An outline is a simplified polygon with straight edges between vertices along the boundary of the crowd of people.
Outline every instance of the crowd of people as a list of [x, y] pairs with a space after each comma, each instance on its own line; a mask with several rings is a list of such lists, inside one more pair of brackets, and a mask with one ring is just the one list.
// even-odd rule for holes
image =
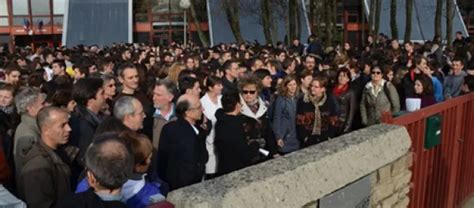
[[0, 65], [3, 78], [0, 88], [0, 190], [9, 192], [11, 196], [31, 207], [143, 207], [164, 202], [169, 191], [207, 180], [323, 142], [360, 128], [380, 123], [385, 113], [396, 115], [406, 110], [405, 100], [411, 98], [420, 98], [422, 108], [474, 91], [474, 42], [458, 33], [452, 47], [445, 47], [439, 38], [423, 43], [401, 42], [381, 34], [376, 37], [369, 36], [364, 47], [356, 48], [348, 42], [325, 48], [317, 37], [311, 36], [305, 45], [296, 39], [290, 44], [260, 45], [256, 43], [220, 44], [211, 48], [204, 48], [190, 42], [183, 46], [174, 42], [167, 47], [142, 44], [118, 44], [103, 48], [81, 45], [71, 48], [17, 48], [13, 53], [1, 52]]

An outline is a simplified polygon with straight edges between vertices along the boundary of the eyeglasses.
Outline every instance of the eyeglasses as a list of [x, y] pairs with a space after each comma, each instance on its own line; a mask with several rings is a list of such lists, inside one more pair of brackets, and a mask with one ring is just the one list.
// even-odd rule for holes
[[372, 71], [371, 74], [374, 74], [379, 75], [383, 73], [379, 71], [378, 71]]
[[257, 92], [254, 90], [243, 90], [243, 92], [242, 90], [243, 94], [254, 94]]

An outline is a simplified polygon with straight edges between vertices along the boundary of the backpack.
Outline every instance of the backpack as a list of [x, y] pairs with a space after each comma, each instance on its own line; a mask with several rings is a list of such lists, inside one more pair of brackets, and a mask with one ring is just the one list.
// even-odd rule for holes
[[383, 90], [389, 101], [390, 105], [390, 109], [392, 110], [393, 106], [393, 100], [392, 102], [390, 91], [389, 91], [387, 86], [388, 82], [387, 80], [384, 84], [383, 89]]

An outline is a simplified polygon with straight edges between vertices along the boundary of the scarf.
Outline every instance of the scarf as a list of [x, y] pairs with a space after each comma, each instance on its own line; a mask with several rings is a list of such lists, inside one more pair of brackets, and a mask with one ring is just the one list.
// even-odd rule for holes
[[321, 113], [319, 107], [323, 105], [326, 101], [327, 100], [327, 96], [325, 92], [321, 97], [314, 97], [305, 95], [304, 100], [306, 102], [310, 101], [314, 106], [315, 107], [314, 114], [314, 120], [312, 132], [311, 136], [312, 135], [320, 135], [321, 133], [321, 128], [322, 124], [321, 117]]
[[349, 85], [347, 84], [343, 85], [342, 87], [336, 86], [333, 90], [333, 95], [337, 97], [341, 97], [339, 96], [343, 94], [348, 91]]
[[15, 107], [14, 109], [14, 105], [9, 105], [11, 106], [0, 107], [0, 110], [9, 115], [11, 115], [14, 111]]
[[258, 100], [258, 98], [255, 103], [248, 104], [249, 109], [255, 114], [258, 112], [260, 106]]

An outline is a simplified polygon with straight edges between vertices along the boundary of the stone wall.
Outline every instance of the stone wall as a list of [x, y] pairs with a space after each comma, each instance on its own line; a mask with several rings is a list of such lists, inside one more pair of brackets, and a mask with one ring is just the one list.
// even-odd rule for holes
[[222, 176], [218, 178], [170, 192], [167, 199], [177, 207], [249, 207], [314, 207], [318, 200], [366, 176], [371, 176], [371, 207], [391, 207], [395, 206], [404, 207], [408, 204], [408, 185], [411, 174], [408, 168], [412, 160], [409, 153], [410, 139], [405, 127], [384, 124], [366, 128], [290, 154]]
[[409, 202], [408, 194], [411, 186], [409, 186], [412, 173], [409, 169], [412, 163], [412, 153], [408, 153], [397, 160], [379, 169], [371, 175], [372, 179], [371, 182], [372, 186], [371, 199], [371, 206], [378, 208], [393, 207], [397, 208], [408, 207]]

